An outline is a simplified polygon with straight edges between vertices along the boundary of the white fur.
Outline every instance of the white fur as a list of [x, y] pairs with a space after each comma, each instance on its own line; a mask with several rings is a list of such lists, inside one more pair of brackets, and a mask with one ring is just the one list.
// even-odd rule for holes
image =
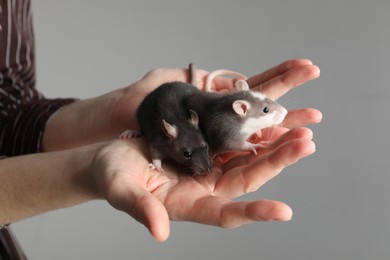
[[257, 118], [248, 118], [242, 126], [241, 131], [242, 135], [243, 133], [246, 138], [248, 138], [254, 133], [267, 127], [274, 125], [273, 114], [271, 114], [263, 117]]
[[[275, 111], [258, 118], [248, 118], [241, 128], [241, 133], [242, 133], [248, 138], [254, 133], [265, 128], [280, 124], [284, 119], [288, 112], [284, 107], [280, 106], [280, 111]], [[268, 98], [266, 96], [258, 92], [252, 91], [250, 91], [253, 96], [263, 101]]]
[[248, 138], [254, 133], [265, 128], [280, 124], [284, 119], [288, 112], [285, 108], [281, 107], [281, 111], [280, 112], [276, 112], [270, 113], [258, 118], [248, 118], [241, 128], [241, 133], [245, 135], [246, 138]]
[[149, 168], [152, 170], [156, 170], [162, 172], [164, 171], [162, 167], [162, 164], [160, 159], [153, 159], [151, 164], [149, 164]]
[[266, 96], [264, 95], [259, 92], [254, 91], [250, 91], [251, 94], [255, 97], [261, 100], [262, 101], [266, 99]]
[[277, 125], [281, 123], [284, 119], [288, 112], [287, 109], [286, 109], [283, 107], [281, 107], [281, 113], [277, 113], [274, 117], [274, 125]]

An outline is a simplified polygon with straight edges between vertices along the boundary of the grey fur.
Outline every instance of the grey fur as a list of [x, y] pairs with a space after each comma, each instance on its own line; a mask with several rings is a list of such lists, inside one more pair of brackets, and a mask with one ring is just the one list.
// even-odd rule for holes
[[[171, 159], [190, 171], [193, 174], [202, 174], [210, 171], [211, 165], [211, 161], [208, 152], [208, 146], [200, 130], [198, 129], [197, 120], [194, 120], [194, 114], [184, 107], [184, 100], [193, 94], [199, 92], [194, 86], [186, 83], [176, 82], [164, 84], [157, 88], [146, 97], [137, 110], [137, 118], [141, 132], [148, 140], [152, 157], [152, 160], [160, 160]], [[164, 121], [177, 128], [177, 137], [173, 138], [165, 134], [162, 123]], [[186, 157], [185, 154], [191, 153], [190, 159]]]

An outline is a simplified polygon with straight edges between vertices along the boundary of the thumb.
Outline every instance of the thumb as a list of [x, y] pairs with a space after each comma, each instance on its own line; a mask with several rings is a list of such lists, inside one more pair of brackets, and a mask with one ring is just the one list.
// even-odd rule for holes
[[170, 232], [169, 217], [165, 207], [158, 199], [144, 188], [136, 184], [131, 185], [120, 185], [122, 189], [115, 189], [115, 193], [107, 199], [110, 204], [117, 209], [127, 213], [141, 223], [144, 224], [156, 241], [163, 242], [169, 237]]
[[146, 191], [136, 199], [136, 203], [128, 213], [132, 216], [138, 221], [145, 225], [149, 231], [156, 241], [162, 242], [166, 240], [169, 236], [170, 231], [169, 218], [168, 214], [163, 204], [157, 199], [153, 195]]

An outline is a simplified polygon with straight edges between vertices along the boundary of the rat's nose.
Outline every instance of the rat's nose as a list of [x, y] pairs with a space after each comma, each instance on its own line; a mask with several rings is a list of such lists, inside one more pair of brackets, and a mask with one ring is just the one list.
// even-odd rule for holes
[[274, 121], [275, 119], [275, 125], [277, 125], [281, 123], [284, 119], [288, 113], [288, 110], [284, 108], [283, 108], [278, 112], [280, 113], [276, 113], [275, 116]]
[[202, 166], [201, 172], [203, 172], [205, 174], [210, 174], [212, 169], [211, 163], [209, 161], [206, 165], [205, 164], [203, 168]]

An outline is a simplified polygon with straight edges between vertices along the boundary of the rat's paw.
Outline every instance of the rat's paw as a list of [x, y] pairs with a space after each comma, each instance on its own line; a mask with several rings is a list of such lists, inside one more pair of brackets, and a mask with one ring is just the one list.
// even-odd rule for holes
[[119, 137], [119, 139], [128, 139], [137, 138], [141, 136], [141, 133], [140, 132], [135, 130], [129, 130], [131, 129], [124, 131]]
[[164, 171], [161, 164], [161, 160], [157, 159], [153, 159], [152, 161], [153, 162], [149, 164], [150, 171], [151, 170], [155, 170], [159, 172], [164, 172]]
[[256, 156], [257, 154], [257, 149], [259, 148], [263, 148], [267, 145], [264, 145], [265, 140], [264, 142], [257, 143], [259, 144], [254, 144], [246, 141], [243, 146], [242, 149], [243, 150], [247, 150], [252, 151]]

